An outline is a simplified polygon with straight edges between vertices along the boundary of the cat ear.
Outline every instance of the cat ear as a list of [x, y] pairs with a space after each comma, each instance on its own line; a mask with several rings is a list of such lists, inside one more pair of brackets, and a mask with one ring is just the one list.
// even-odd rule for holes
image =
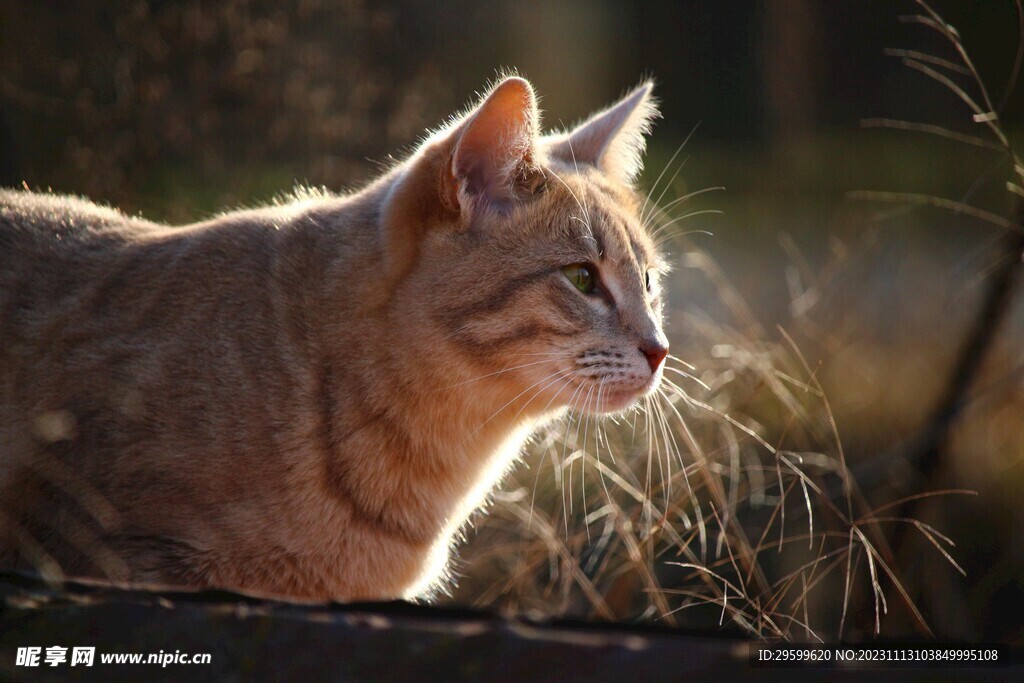
[[457, 140], [451, 161], [451, 174], [456, 184], [455, 191], [461, 206], [471, 205], [475, 211], [481, 207], [504, 210], [510, 206], [516, 195], [516, 184], [535, 163], [537, 142], [539, 133], [539, 113], [534, 91], [528, 80], [510, 76], [494, 87], [484, 100], [456, 129]]
[[628, 183], [633, 181], [642, 168], [642, 157], [646, 144], [646, 135], [650, 130], [653, 119], [658, 116], [656, 103], [652, 96], [653, 82], [646, 81], [614, 105], [594, 115], [570, 132], [554, 138], [548, 149], [549, 153], [568, 163], [591, 164], [619, 181]]
[[428, 139], [396, 175], [384, 198], [380, 213], [380, 228], [385, 248], [387, 272], [397, 279], [415, 262], [424, 235], [435, 228], [450, 227], [460, 214], [464, 223], [469, 223], [486, 211], [507, 212], [516, 198], [535, 188], [540, 175], [538, 158], [539, 114], [533, 87], [523, 78], [509, 77], [497, 84], [478, 106], [457, 122]]

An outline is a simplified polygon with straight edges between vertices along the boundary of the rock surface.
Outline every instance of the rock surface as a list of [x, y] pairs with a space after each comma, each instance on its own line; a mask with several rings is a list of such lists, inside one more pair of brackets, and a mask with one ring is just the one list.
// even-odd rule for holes
[[[862, 671], [752, 668], [747, 655], [758, 643], [660, 628], [562, 622], [536, 623], [478, 612], [400, 603], [310, 605], [266, 600], [223, 591], [167, 592], [123, 589], [100, 583], [71, 582], [55, 587], [27, 574], [0, 571], [0, 680], [202, 680], [471, 681], [729, 681], [749, 677], [761, 680], [864, 680], [954, 680], [972, 672], [933, 669]], [[17, 647], [52, 647], [95, 646], [97, 655], [93, 666], [16, 666]], [[101, 653], [159, 653], [211, 653], [210, 664], [127, 665], [101, 664]], [[1020, 669], [973, 670], [987, 680], [1023, 680]]]

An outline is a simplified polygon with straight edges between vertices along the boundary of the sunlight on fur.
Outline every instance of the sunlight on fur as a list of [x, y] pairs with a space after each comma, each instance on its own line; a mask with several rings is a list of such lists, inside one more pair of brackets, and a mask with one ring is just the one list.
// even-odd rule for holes
[[[682, 165], [676, 150], [646, 195], [635, 187], [656, 108], [650, 81], [567, 131], [543, 134], [535, 90], [524, 78], [504, 76], [469, 110], [426, 138], [408, 158], [350, 196], [304, 188], [270, 206], [234, 211], [182, 228], [160, 225], [73, 197], [17, 191], [0, 191], [0, 564], [34, 569], [53, 580], [68, 575], [194, 588], [218, 587], [305, 600], [455, 599], [543, 616], [571, 615], [676, 621], [681, 610], [697, 609], [763, 637], [822, 638], [806, 616], [808, 603], [822, 593], [841, 595], [840, 636], [851, 589], [866, 580], [882, 615], [888, 594], [902, 592], [876, 519], [851, 482], [827, 398], [794, 342], [761, 329], [712, 260], [686, 240], [687, 220], [715, 209], [691, 210], [688, 203], [713, 187], [669, 197]], [[673, 331], [686, 337], [673, 355], [664, 329], [665, 299], [674, 290], [665, 246], [684, 252], [676, 262], [709, 278], [738, 323], [730, 330], [693, 311], [672, 313]], [[933, 529], [917, 526], [940, 549], [950, 541]], [[513, 470], [529, 441], [532, 467]]]
[[[533, 428], [572, 407], [596, 414], [622, 410], [657, 387], [668, 348], [661, 326], [660, 259], [639, 217], [641, 198], [631, 187], [654, 108], [649, 82], [571, 131], [543, 137], [533, 87], [514, 75], [499, 81], [474, 108], [431, 136], [407, 160], [349, 197], [309, 191], [273, 206], [230, 212], [198, 224], [172, 229], [71, 197], [4, 191], [0, 228], [0, 308], [11, 313], [2, 319], [0, 443], [3, 447], [3, 564], [161, 584], [226, 587], [310, 599], [377, 599], [423, 595], [441, 578], [451, 539], [505, 473]], [[78, 487], [94, 491], [117, 512], [103, 523], [80, 504]]]

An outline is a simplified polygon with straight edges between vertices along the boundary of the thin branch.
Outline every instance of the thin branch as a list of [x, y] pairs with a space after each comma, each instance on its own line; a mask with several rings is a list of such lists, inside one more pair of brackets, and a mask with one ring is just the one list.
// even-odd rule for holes
[[956, 213], [964, 214], [1017, 234], [1024, 234], [1024, 226], [1016, 222], [1008, 220], [1002, 216], [965, 203], [950, 199], [927, 194], [879, 191], [854, 191], [846, 194], [847, 198], [853, 200], [889, 203], [912, 204], [931, 206], [952, 211]]
[[959, 142], [968, 144], [987, 149], [1001, 152], [1005, 151], [1001, 145], [979, 137], [950, 130], [941, 126], [931, 124], [912, 122], [894, 119], [876, 118], [869, 118], [861, 120], [861, 126], [865, 128], [881, 128], [911, 131], [935, 135]]
[[1002, 130], [997, 124], [998, 118], [993, 109], [986, 109], [981, 107], [966, 91], [947, 76], [923, 63], [909, 58], [904, 58], [903, 63], [908, 67], [924, 74], [943, 85], [960, 98], [974, 112], [974, 121], [986, 124], [992, 133], [998, 138], [1004, 149], [1009, 149], [1010, 145]]
[[922, 52], [914, 50], [890, 48], [884, 48], [883, 53], [887, 56], [916, 59], [915, 60], [932, 64], [963, 75], [971, 75], [970, 70], [960, 64]]

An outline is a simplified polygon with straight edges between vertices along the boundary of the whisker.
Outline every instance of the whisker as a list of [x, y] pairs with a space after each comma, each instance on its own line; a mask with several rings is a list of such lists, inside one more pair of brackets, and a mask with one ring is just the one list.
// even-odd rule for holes
[[[581, 395], [582, 390], [586, 387], [586, 383], [580, 383], [570, 398], [566, 413], [566, 427], [563, 433], [562, 444], [563, 445], [561, 461], [563, 464], [566, 460], [566, 449], [569, 443], [569, 433], [572, 426], [572, 422], [576, 409], [576, 403]], [[561, 496], [564, 510], [565, 506], [564, 484], [559, 463], [554, 463], [554, 474]]]
[[544, 170], [548, 172], [562, 184], [570, 194], [575, 201], [579, 209], [584, 213], [585, 219], [585, 227], [587, 228], [591, 238], [593, 238], [593, 232], [588, 211], [584, 204], [580, 200], [576, 194], [568, 184], [561, 178], [559, 174], [549, 167], [543, 166]]
[[[690, 480], [688, 471], [685, 465], [682, 461], [680, 453], [681, 469], [689, 498], [694, 502], [694, 508], [697, 519], [697, 524], [701, 546], [702, 560], [706, 555], [706, 538], [705, 525], [702, 508], [696, 497]], [[689, 431], [685, 421], [675, 406], [665, 395], [662, 388], [660, 386], [656, 394], [662, 398], [675, 415], [679, 422], [680, 427], [688, 438], [688, 444], [694, 443], [692, 436]], [[692, 455], [698, 456], [697, 452]]]
[[724, 211], [717, 209], [704, 209], [690, 212], [674, 218], [658, 227], [652, 234], [652, 238], [656, 238], [667, 231], [670, 227], [675, 225], [684, 220], [701, 215], [706, 215], [710, 214], [717, 215], [723, 215]]
[[[587, 432], [585, 428], [583, 446], [584, 444], [583, 455], [580, 460], [581, 464], [580, 482], [581, 488], [581, 499], [583, 510], [583, 519], [587, 520], [589, 516], [587, 505], [586, 476], [586, 452]], [[604, 386], [603, 380], [598, 383], [597, 392], [594, 409], [601, 410], [601, 396]], [[600, 453], [599, 431], [595, 429], [595, 455]], [[591, 541], [589, 527], [589, 523], [584, 520], [584, 529], [587, 537], [588, 545]], [[593, 415], [588, 412], [588, 426]], [[599, 422], [595, 420], [595, 426], [599, 426]]]
[[[479, 426], [468, 435], [462, 442], [463, 445], [479, 432], [498, 415], [522, 396], [535, 387], [549, 380], [554, 376], [556, 381], [558, 377], [574, 371], [573, 367], [554, 372], [548, 375], [526, 388], [502, 406], [497, 410]], [[543, 392], [543, 388], [539, 390]]]
[[[570, 456], [569, 471], [569, 478], [567, 483], [569, 499], [569, 513], [572, 514], [573, 504], [572, 471], [571, 462], [574, 458], [576, 452], [584, 453], [586, 444], [587, 432], [589, 429], [591, 402], [595, 388], [592, 384], [586, 396], [586, 401], [583, 407], [583, 419], [582, 424], [578, 423], [575, 441], [576, 451]], [[579, 441], [579, 433], [581, 425], [583, 428], [583, 441]]]
[[[727, 188], [723, 186], [713, 186], [704, 188], [687, 193], [670, 201], [664, 206], [657, 209], [660, 213], [667, 215], [668, 211], [679, 204], [702, 194], [715, 191], [723, 191]], [[652, 215], [648, 217], [653, 219], [653, 210]]]
[[741, 423], [731, 416], [716, 409], [712, 406], [697, 400], [690, 396], [681, 388], [666, 378], [662, 378], [666, 385], [672, 389], [680, 396], [690, 404], [707, 411], [712, 414], [717, 416], [753, 438], [771, 453], [776, 453], [777, 449], [769, 443], [752, 429]]
[[505, 368], [501, 370], [489, 373], [461, 382], [434, 390], [432, 391], [446, 391], [491, 377], [521, 369], [538, 365], [567, 359], [573, 356], [567, 353], [565, 356], [541, 360]]
[[[586, 199], [584, 194], [583, 201], [583, 207], [586, 219], [587, 226], [592, 235], [592, 224]], [[570, 153], [573, 161], [574, 169], [577, 175], [579, 174], [579, 170], [573, 148], [571, 138], [567, 138], [567, 142], [569, 146]]]
[[711, 388], [701, 380], [693, 375], [684, 371], [665, 365], [664, 369], [667, 371], [671, 371], [695, 382], [707, 391], [711, 391]]
[[683, 360], [676, 356], [669, 353], [666, 357], [681, 364], [689, 370], [692, 371], [696, 371], [696, 366]]
[[[647, 195], [639, 213], [641, 226], [646, 224], [645, 213], [651, 196], [653, 195], [665, 174], [699, 127], [700, 122], [698, 122], [680, 144], [663, 168], [652, 186], [650, 191]], [[659, 198], [655, 203], [655, 207], [662, 197], [660, 195]], [[671, 180], [667, 185], [671, 185]]]

